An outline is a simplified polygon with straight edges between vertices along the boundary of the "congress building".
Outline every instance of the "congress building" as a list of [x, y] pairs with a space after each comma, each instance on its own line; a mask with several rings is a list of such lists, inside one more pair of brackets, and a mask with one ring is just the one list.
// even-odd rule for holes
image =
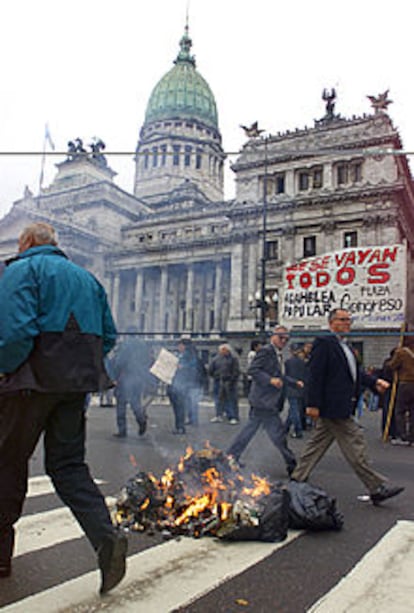
[[356, 341], [361, 343], [367, 363], [375, 363], [398, 341], [398, 333], [404, 321], [414, 324], [413, 302], [414, 198], [413, 181], [400, 136], [389, 115], [387, 93], [371, 98], [364, 116], [343, 117], [335, 111], [336, 91], [324, 91], [320, 117], [312, 127], [264, 135], [256, 125], [246, 127], [246, 142], [231, 164], [237, 190], [234, 200], [224, 199], [224, 166], [226, 159], [214, 94], [199, 71], [191, 51], [192, 43], [186, 26], [173, 66], [157, 83], [150, 94], [136, 149], [134, 182], [129, 193], [115, 184], [116, 170], [109, 167], [101, 141], [86, 151], [80, 138], [70, 142], [66, 158], [59, 163], [52, 183], [35, 194], [28, 189], [0, 221], [0, 255], [2, 260], [15, 254], [17, 234], [31, 221], [44, 220], [56, 226], [61, 248], [76, 262], [92, 271], [106, 287], [120, 333], [133, 326], [144, 336], [165, 344], [183, 334], [191, 335], [203, 349], [216, 348], [220, 338], [245, 347], [256, 334], [278, 321], [285, 322], [301, 340], [325, 327], [327, 310], [336, 307], [350, 308], [355, 318]]

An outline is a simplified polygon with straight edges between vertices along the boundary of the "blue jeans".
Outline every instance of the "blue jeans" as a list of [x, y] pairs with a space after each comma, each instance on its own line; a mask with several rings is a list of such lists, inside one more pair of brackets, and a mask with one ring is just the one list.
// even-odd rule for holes
[[137, 424], [141, 424], [146, 418], [145, 412], [143, 411], [141, 403], [141, 395], [142, 391], [141, 386], [130, 386], [126, 387], [121, 385], [115, 388], [116, 404], [116, 413], [117, 425], [119, 433], [123, 435], [127, 435], [127, 407], [128, 403], [135, 417]]
[[232, 381], [223, 381], [219, 379], [215, 379], [214, 382], [213, 394], [214, 398], [217, 416], [221, 416], [226, 415], [228, 419], [238, 419], [238, 411], [237, 394], [236, 383]]
[[228, 449], [227, 454], [233, 456], [237, 461], [261, 426], [264, 428], [269, 438], [282, 455], [288, 468], [293, 469], [296, 464], [295, 456], [291, 450], [287, 447], [286, 437], [282, 421], [278, 413], [267, 411], [255, 411], [252, 407], [248, 421], [244, 427], [238, 434]]
[[20, 518], [27, 490], [28, 472], [28, 462], [42, 433], [44, 433], [45, 471], [50, 477], [57, 493], [61, 499], [70, 509], [96, 551], [107, 536], [113, 534], [114, 528], [103, 497], [92, 478], [85, 460], [85, 393], [54, 394], [33, 392], [23, 392], [6, 396], [0, 396], [0, 535], [12, 534], [14, 523]]
[[287, 434], [291, 426], [293, 425], [296, 435], [302, 435], [303, 430], [302, 426], [303, 410], [303, 403], [302, 398], [298, 397], [289, 397], [289, 411], [287, 419], [285, 425], [285, 430]]

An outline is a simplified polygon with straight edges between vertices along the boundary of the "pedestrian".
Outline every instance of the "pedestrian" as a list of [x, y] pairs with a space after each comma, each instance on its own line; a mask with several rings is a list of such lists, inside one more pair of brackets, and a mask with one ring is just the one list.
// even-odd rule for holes
[[117, 431], [113, 436], [124, 439], [127, 435], [127, 406], [129, 406], [135, 418], [138, 428], [138, 435], [142, 436], [147, 430], [147, 415], [142, 405], [142, 397], [149, 374], [150, 361], [146, 343], [136, 338], [137, 329], [129, 327], [127, 336], [116, 348], [112, 363], [112, 372], [116, 385], [115, 390]]
[[304, 361], [300, 356], [300, 350], [295, 344], [290, 347], [291, 357], [285, 361], [285, 373], [293, 379], [303, 381], [304, 385], [300, 387], [296, 385], [288, 385], [286, 389], [286, 393], [289, 405], [289, 410], [287, 419], [285, 423], [285, 429], [287, 436], [292, 428], [291, 436], [294, 438], [303, 438], [303, 423], [305, 392], [305, 384], [307, 377], [307, 366]]
[[248, 398], [251, 389], [252, 379], [248, 372], [253, 360], [257, 353], [263, 346], [262, 342], [256, 339], [251, 341], [250, 347], [250, 351], [248, 353], [247, 358], [246, 379], [245, 394]]
[[213, 359], [209, 368], [209, 374], [214, 380], [213, 392], [216, 414], [210, 421], [213, 423], [222, 423], [226, 415], [229, 424], [236, 425], [239, 423], [237, 398], [237, 383], [240, 373], [239, 359], [233, 353], [230, 345], [225, 343], [219, 346], [218, 353]]
[[8, 263], [0, 282], [0, 424], [0, 577], [10, 576], [14, 541], [14, 525], [21, 515], [27, 489], [28, 462], [43, 432], [45, 468], [59, 496], [77, 519], [96, 552], [101, 575], [100, 594], [106, 593], [120, 582], [125, 573], [127, 538], [114, 528], [104, 498], [91, 477], [85, 458], [85, 397], [88, 392], [97, 392], [112, 384], [104, 369], [103, 359], [115, 343], [116, 331], [103, 287], [90, 273], [71, 262], [58, 247], [53, 227], [45, 223], [34, 223], [26, 228], [19, 237], [19, 254]]
[[395, 409], [395, 420], [397, 433], [397, 437], [393, 444], [408, 445], [414, 444], [414, 338], [406, 335], [403, 346], [396, 349], [392, 357], [388, 363], [389, 368], [397, 374], [398, 378], [398, 382]]
[[288, 330], [283, 326], [276, 326], [270, 340], [270, 344], [263, 347], [253, 360], [248, 372], [252, 379], [252, 385], [249, 397], [251, 407], [248, 421], [244, 427], [238, 434], [227, 450], [227, 454], [231, 456], [238, 462], [240, 457], [261, 426], [264, 428], [271, 441], [281, 453], [285, 461], [288, 473], [291, 474], [296, 464], [294, 455], [287, 445], [285, 430], [280, 415], [284, 402], [286, 385], [303, 386], [303, 382], [292, 379], [285, 374], [285, 370], [282, 351], [289, 338]]
[[198, 385], [198, 366], [197, 355], [193, 347], [191, 339], [185, 338], [181, 338], [178, 343], [177, 349], [179, 358], [176, 372], [171, 384], [168, 389], [168, 394], [173, 409], [175, 421], [175, 427], [172, 434], [186, 434], [185, 421], [191, 418], [198, 421], [198, 410], [196, 418], [194, 413], [195, 409], [194, 403], [194, 390]]
[[[382, 417], [381, 421], [382, 435], [384, 436], [385, 429], [387, 428], [387, 437], [390, 437], [391, 444], [396, 444], [393, 442], [398, 440], [395, 422], [395, 415], [394, 406], [391, 406], [391, 399], [392, 385], [389, 387], [382, 396], [379, 396], [379, 404], [382, 409]], [[394, 347], [390, 352], [388, 357], [384, 361], [380, 370], [380, 376], [391, 384], [393, 384], [393, 371], [389, 366], [391, 359], [398, 347]]]
[[372, 469], [368, 461], [366, 443], [362, 427], [354, 420], [355, 405], [363, 385], [382, 393], [389, 387], [389, 383], [382, 379], [367, 375], [358, 363], [355, 355], [344, 339], [351, 330], [351, 315], [346, 309], [333, 309], [328, 316], [330, 333], [315, 339], [310, 360], [310, 378], [307, 413], [316, 420], [316, 425], [292, 475], [292, 479], [298, 481], [306, 481], [314, 468], [332, 444], [336, 440], [343, 454], [359, 478], [367, 488], [373, 503], [377, 504], [402, 492], [404, 488], [387, 484], [386, 478]]

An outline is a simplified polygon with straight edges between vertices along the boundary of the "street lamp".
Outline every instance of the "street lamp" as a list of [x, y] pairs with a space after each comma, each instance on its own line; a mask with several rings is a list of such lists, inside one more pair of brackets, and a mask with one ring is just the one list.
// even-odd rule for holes
[[268, 139], [266, 136], [264, 140], [265, 150], [265, 160], [263, 184], [263, 196], [262, 219], [262, 246], [261, 269], [261, 288], [260, 299], [261, 303], [260, 310], [260, 324], [259, 328], [261, 333], [264, 334], [266, 326], [266, 272], [267, 250], [266, 233], [267, 235], [267, 185], [268, 163], [267, 149]]
[[[269, 317], [270, 324], [276, 324], [278, 320], [278, 311], [279, 295], [276, 289], [271, 296], [265, 293], [263, 300], [262, 295], [263, 285], [255, 292], [254, 297], [251, 293], [248, 297], [249, 308], [255, 311], [256, 317], [256, 326], [264, 336], [266, 328], [266, 319]], [[271, 319], [270, 314], [272, 310], [275, 311], [275, 317]]]

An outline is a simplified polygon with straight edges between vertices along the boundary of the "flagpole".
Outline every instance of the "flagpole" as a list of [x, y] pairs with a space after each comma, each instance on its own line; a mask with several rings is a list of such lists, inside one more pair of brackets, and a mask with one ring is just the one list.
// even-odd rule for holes
[[46, 128], [45, 131], [43, 142], [43, 147], [41, 159], [41, 165], [39, 179], [39, 187], [38, 191], [40, 197], [40, 195], [42, 188], [44, 178], [44, 174], [46, 155], [46, 143], [47, 139]]

